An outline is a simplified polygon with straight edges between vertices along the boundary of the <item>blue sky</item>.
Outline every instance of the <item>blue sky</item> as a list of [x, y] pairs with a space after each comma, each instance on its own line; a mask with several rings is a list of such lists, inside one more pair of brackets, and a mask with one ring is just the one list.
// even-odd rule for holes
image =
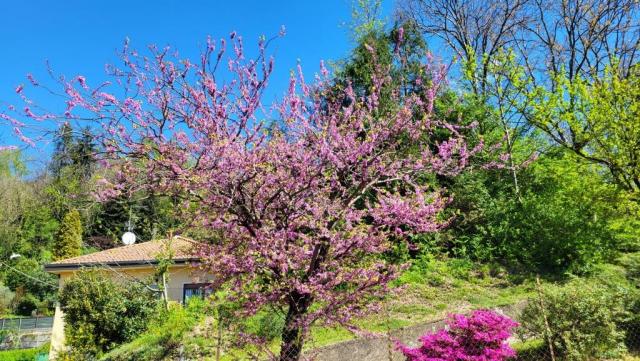
[[[216, 38], [227, 36], [232, 31], [236, 31], [243, 36], [248, 50], [255, 43], [260, 35], [276, 35], [283, 24], [287, 30], [287, 36], [278, 40], [272, 48], [276, 58], [275, 72], [271, 82], [272, 96], [283, 91], [290, 71], [299, 58], [307, 74], [316, 73], [320, 60], [333, 60], [345, 57], [352, 46], [347, 25], [351, 17], [351, 0], [299, 1], [286, 0], [278, 1], [239, 0], [229, 1], [176, 1], [166, 0], [144, 1], [31, 0], [11, 1], [0, 1], [0, 43], [3, 50], [0, 59], [0, 101], [16, 103], [14, 90], [17, 85], [26, 82], [25, 75], [32, 72], [38, 79], [46, 76], [45, 60], [49, 61], [55, 72], [69, 76], [82, 74], [93, 84], [105, 79], [103, 65], [117, 61], [115, 54], [127, 36], [132, 47], [143, 50], [148, 44], [167, 45], [177, 48], [183, 57], [196, 57], [208, 34]], [[5, 127], [0, 127], [0, 145], [17, 144], [12, 133]], [[383, 4], [383, 16], [389, 16], [393, 8], [393, 0], [385, 0]], [[53, 99], [41, 99], [44, 106], [53, 105]]]

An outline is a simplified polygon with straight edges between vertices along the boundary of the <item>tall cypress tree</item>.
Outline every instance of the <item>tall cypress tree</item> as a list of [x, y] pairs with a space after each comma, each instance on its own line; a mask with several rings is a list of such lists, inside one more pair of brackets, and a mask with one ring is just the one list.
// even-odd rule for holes
[[82, 243], [82, 226], [80, 214], [75, 208], [66, 213], [63, 219], [55, 241], [55, 245], [53, 250], [54, 260], [58, 260], [78, 256], [80, 255]]

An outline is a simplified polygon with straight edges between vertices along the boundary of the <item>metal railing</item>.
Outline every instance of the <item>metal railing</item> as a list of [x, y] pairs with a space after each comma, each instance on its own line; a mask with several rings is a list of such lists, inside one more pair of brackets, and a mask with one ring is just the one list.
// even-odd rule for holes
[[52, 328], [53, 324], [53, 317], [34, 317], [30, 318], [14, 318], [0, 319], [0, 330], [24, 330], [41, 329], [45, 329]]

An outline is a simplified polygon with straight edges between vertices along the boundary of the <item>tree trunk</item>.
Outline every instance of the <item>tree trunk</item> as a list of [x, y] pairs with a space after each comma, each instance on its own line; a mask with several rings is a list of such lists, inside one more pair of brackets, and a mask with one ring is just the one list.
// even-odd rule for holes
[[304, 331], [301, 322], [302, 318], [307, 312], [312, 300], [309, 295], [302, 295], [296, 291], [294, 291], [289, 295], [289, 307], [282, 333], [282, 344], [279, 359], [279, 361], [298, 361], [301, 355], [304, 342]]

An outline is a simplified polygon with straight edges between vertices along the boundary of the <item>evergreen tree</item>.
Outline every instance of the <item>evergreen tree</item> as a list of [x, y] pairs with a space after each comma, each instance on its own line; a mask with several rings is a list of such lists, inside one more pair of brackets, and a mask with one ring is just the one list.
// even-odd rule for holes
[[72, 209], [64, 216], [58, 233], [53, 251], [55, 260], [58, 260], [73, 257], [80, 255], [80, 252], [82, 244], [82, 226], [80, 214], [77, 210]]
[[51, 163], [49, 167], [51, 172], [55, 179], [60, 179], [62, 173], [65, 168], [72, 165], [73, 163], [72, 155], [74, 146], [74, 142], [73, 129], [69, 123], [64, 123], [60, 128], [57, 133], [55, 141], [55, 149], [53, 154]]

